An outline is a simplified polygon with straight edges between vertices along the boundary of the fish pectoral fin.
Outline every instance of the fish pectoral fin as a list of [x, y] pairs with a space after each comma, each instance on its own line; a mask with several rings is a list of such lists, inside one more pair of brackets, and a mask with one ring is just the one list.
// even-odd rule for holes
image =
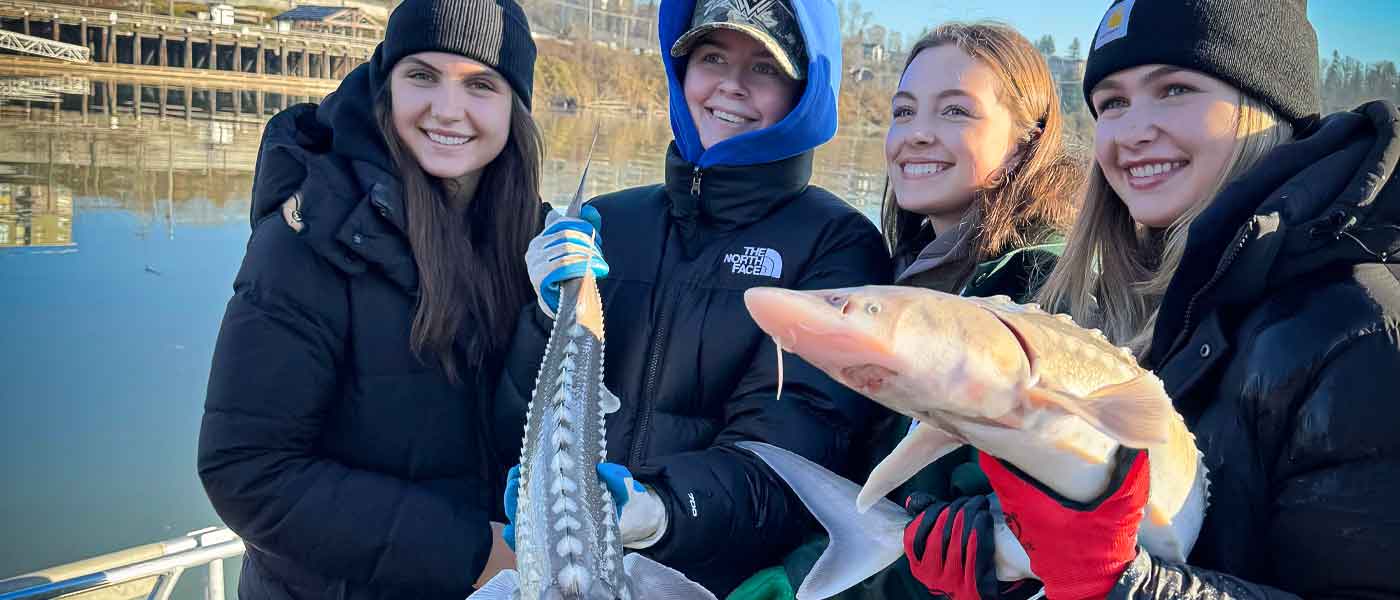
[[506, 569], [499, 572], [469, 596], [467, 600], [512, 600], [517, 594], [519, 587], [519, 581], [517, 571], [510, 569]]
[[660, 600], [716, 600], [715, 596], [704, 587], [689, 579], [682, 573], [635, 552], [625, 554], [623, 561], [624, 571], [627, 575], [630, 594], [633, 599]]
[[1175, 411], [1161, 381], [1149, 372], [1144, 372], [1138, 376], [1125, 382], [1103, 387], [1084, 398], [1041, 388], [1034, 388], [1029, 392], [1034, 400], [1054, 404], [1083, 419], [1124, 446], [1135, 448], [1145, 448], [1166, 443], [1169, 439], [1170, 420], [1175, 418]]
[[858, 510], [863, 513], [878, 501], [899, 486], [913, 477], [925, 467], [964, 444], [938, 427], [926, 424], [920, 424], [912, 429], [889, 455], [882, 460], [870, 474], [857, 499]]

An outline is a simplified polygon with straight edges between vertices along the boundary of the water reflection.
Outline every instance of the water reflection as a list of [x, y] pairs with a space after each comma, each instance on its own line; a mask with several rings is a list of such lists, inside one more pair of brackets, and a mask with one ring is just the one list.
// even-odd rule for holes
[[[217, 523], [194, 471], [195, 445], [214, 337], [247, 239], [249, 195], [262, 127], [271, 113], [308, 97], [286, 89], [226, 90], [148, 80], [118, 81], [8, 77], [0, 73], [0, 308], [5, 334], [0, 336], [0, 396], [7, 400], [0, 426], [0, 548], [0, 578], [172, 536]], [[587, 190], [592, 195], [662, 180], [670, 132], [666, 119], [544, 113], [538, 116], [546, 142], [543, 196], [560, 206], [574, 191], [594, 128], [601, 130]], [[873, 216], [883, 184], [881, 139], [841, 137], [818, 151], [814, 180]], [[197, 598], [202, 573], [193, 573], [175, 598]]]
[[[140, 204], [158, 196], [177, 205], [194, 198], [209, 198], [199, 179], [216, 178], [223, 201], [245, 201], [263, 122], [284, 107], [316, 99], [284, 89], [230, 90], [147, 82], [92, 81], [76, 78], [0, 77], [0, 149], [0, 163], [29, 175], [40, 174], [81, 194], [117, 199], [124, 208], [139, 209]], [[664, 173], [665, 149], [671, 138], [666, 119], [543, 112], [538, 118], [546, 143], [543, 196], [552, 203], [573, 194], [594, 127], [600, 132], [587, 192], [595, 194], [661, 181]], [[817, 151], [813, 181], [870, 214], [877, 210], [883, 183], [882, 139], [840, 136]], [[178, 189], [161, 190], [156, 187], [162, 177]]]
[[36, 247], [72, 247], [72, 229], [73, 201], [71, 191], [64, 186], [54, 186], [24, 181], [22, 177], [8, 182], [0, 182], [0, 248], [21, 246]]

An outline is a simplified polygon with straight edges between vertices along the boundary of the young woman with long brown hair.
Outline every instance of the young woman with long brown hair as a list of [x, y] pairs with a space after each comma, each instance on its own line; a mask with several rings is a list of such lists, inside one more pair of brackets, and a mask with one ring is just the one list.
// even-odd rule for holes
[[1064, 121], [1055, 84], [1044, 59], [1024, 37], [1008, 26], [992, 22], [943, 24], [915, 43], [891, 105], [892, 121], [886, 138], [887, 192], [882, 211], [883, 233], [896, 259], [897, 283], [968, 295], [1008, 295], [1021, 299], [1032, 293], [1037, 274], [1048, 274], [1073, 215], [1080, 172], [1064, 151]]
[[[1210, 490], [1206, 516], [1184, 565], [1151, 554], [1137, 543], [1149, 487], [1148, 453], [1124, 449], [1115, 456], [1115, 473], [1099, 497], [1081, 503], [1064, 498], [998, 459], [982, 453], [979, 463], [1050, 599], [1393, 597], [1400, 592], [1393, 553], [1400, 531], [1393, 500], [1400, 491], [1400, 405], [1395, 402], [1400, 379], [1400, 191], [1392, 175], [1400, 164], [1400, 111], [1384, 100], [1319, 119], [1317, 42], [1303, 0], [1193, 0], [1178, 2], [1118, 1], [1104, 14], [1088, 57], [1083, 89], [1096, 120], [1093, 173], [1065, 254], [1041, 291], [1044, 305], [1070, 312], [1081, 325], [1098, 327], [1158, 375], [1201, 450]], [[975, 553], [961, 528], [945, 526], [935, 538], [969, 560], [948, 562], [944, 581], [979, 580], [992, 545], [986, 534]], [[962, 600], [988, 596], [981, 586], [959, 586], [946, 595]]]
[[[896, 283], [969, 296], [1008, 296], [1019, 302], [1029, 301], [1064, 249], [1064, 234], [1074, 216], [1083, 175], [1063, 146], [1065, 122], [1056, 85], [1045, 59], [1029, 40], [1009, 26], [991, 22], [943, 24], [915, 44], [892, 102], [892, 121], [886, 143], [888, 192], [883, 211], [884, 233], [893, 250], [900, 275]], [[907, 596], [950, 586], [940, 578], [939, 552], [926, 552], [929, 534], [916, 525], [934, 520], [951, 502], [991, 492], [971, 446], [963, 446], [930, 465], [892, 494], [915, 515], [927, 511], [929, 518], [915, 521], [906, 537], [906, 558], [856, 588], [855, 593]], [[880, 432], [874, 458], [884, 458], [915, 425], [907, 416], [890, 414]]]
[[[240, 584], [241, 598], [464, 598], [479, 580], [512, 559], [500, 536], [502, 479], [514, 457], [500, 457], [487, 434], [497, 422], [517, 423], [522, 415], [496, 414], [491, 395], [518, 311], [534, 298], [521, 256], [540, 227], [540, 138], [529, 111], [535, 51], [523, 11], [512, 0], [408, 0], [397, 7], [371, 62], [356, 68], [322, 104], [293, 106], [271, 120], [265, 132], [254, 185], [254, 229], [216, 345], [199, 445], [199, 473], [218, 515], [248, 543]], [[290, 229], [278, 209], [292, 192], [291, 223]]]

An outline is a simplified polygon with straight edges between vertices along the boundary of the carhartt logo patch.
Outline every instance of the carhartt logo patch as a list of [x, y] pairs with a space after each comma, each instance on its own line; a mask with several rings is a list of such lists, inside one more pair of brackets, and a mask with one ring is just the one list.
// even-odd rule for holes
[[726, 254], [722, 262], [730, 265], [732, 273], [780, 278], [782, 271], [782, 258], [777, 251], [769, 248], [745, 246], [743, 252]]
[[1110, 42], [1125, 37], [1128, 32], [1130, 18], [1136, 0], [1126, 0], [1112, 6], [1104, 16], [1095, 36], [1094, 51]]

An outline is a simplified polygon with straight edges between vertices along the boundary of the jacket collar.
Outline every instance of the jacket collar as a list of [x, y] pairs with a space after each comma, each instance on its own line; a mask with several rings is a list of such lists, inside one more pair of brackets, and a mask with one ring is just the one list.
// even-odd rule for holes
[[[385, 166], [392, 163], [373, 129], [355, 121], [355, 115], [368, 115], [368, 97], [338, 93], [321, 106], [301, 105], [278, 115], [265, 131], [253, 195], [253, 220], [279, 216], [281, 204], [296, 190], [302, 193], [300, 212], [305, 226], [299, 237], [325, 260], [347, 274], [357, 275], [373, 267], [408, 293], [417, 294], [418, 274], [407, 239], [405, 207], [398, 178]], [[357, 84], [353, 76], [342, 83], [342, 91]]]
[[809, 151], [775, 162], [739, 167], [718, 166], [701, 168], [683, 159], [673, 141], [667, 152], [665, 191], [671, 217], [681, 233], [688, 255], [693, 255], [702, 231], [721, 232], [733, 230], [756, 222], [799, 195], [807, 188], [812, 171], [813, 153]]
[[[896, 284], [914, 285], [957, 294], [975, 267], [975, 258], [972, 250], [973, 236], [978, 229], [975, 218], [964, 218], [955, 229], [946, 232], [940, 236], [933, 236], [896, 278]], [[916, 239], [932, 236], [931, 228], [925, 220]]]
[[1161, 365], [1181, 345], [1194, 327], [1218, 307], [1250, 307], [1275, 289], [1324, 270], [1364, 263], [1393, 261], [1400, 248], [1400, 189], [1390, 177], [1400, 163], [1400, 114], [1390, 102], [1379, 101], [1327, 117], [1298, 139], [1274, 150], [1247, 174], [1228, 185], [1190, 226], [1186, 250], [1161, 304], [1146, 365]]

